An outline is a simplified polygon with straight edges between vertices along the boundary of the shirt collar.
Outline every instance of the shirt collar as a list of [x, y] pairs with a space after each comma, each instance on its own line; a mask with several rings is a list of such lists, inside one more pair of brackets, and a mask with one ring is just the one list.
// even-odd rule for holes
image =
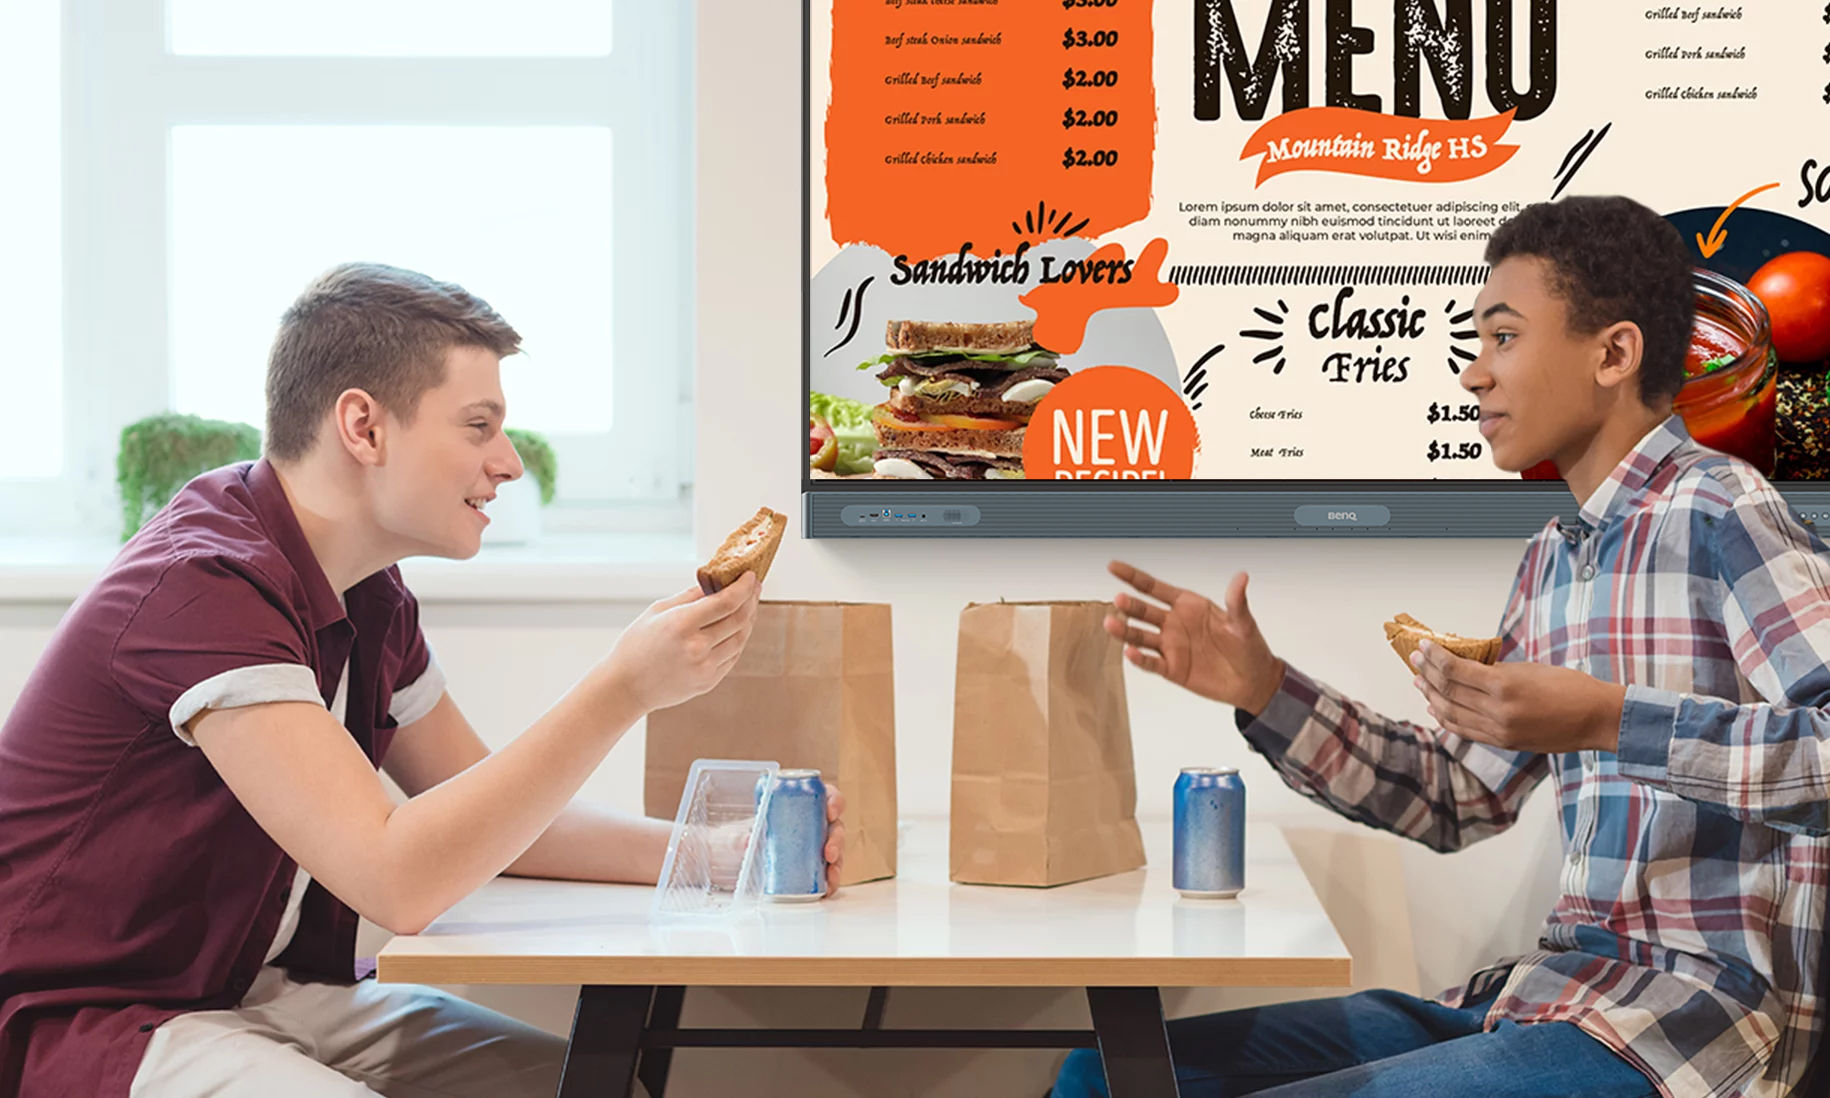
[[289, 563], [303, 588], [305, 607], [311, 627], [315, 632], [348, 617], [344, 603], [327, 579], [298, 522], [277, 472], [263, 457], [250, 467], [247, 474], [247, 484], [263, 527]]
[[1681, 417], [1673, 414], [1646, 434], [1603, 480], [1580, 507], [1578, 519], [1583, 533], [1591, 532], [1635, 507], [1644, 488], [1670, 456], [1690, 439]]

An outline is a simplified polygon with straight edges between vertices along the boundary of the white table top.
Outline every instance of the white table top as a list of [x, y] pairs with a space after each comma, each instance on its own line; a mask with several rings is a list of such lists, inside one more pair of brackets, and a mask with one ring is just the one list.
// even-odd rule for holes
[[1247, 889], [1235, 901], [1183, 900], [1170, 886], [1170, 829], [1167, 820], [1141, 820], [1149, 863], [1146, 869], [1049, 889], [961, 885], [948, 882], [946, 819], [904, 820], [898, 878], [847, 887], [825, 902], [764, 906], [761, 918], [727, 929], [654, 928], [648, 918], [653, 887], [498, 878], [453, 908], [419, 935], [393, 938], [378, 955], [378, 979], [445, 984], [645, 984], [814, 986], [1349, 986], [1352, 961], [1278, 830], [1266, 824], [1248, 828]]

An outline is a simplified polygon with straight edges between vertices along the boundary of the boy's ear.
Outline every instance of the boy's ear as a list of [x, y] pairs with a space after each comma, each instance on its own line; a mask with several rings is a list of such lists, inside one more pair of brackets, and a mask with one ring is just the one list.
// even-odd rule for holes
[[360, 463], [366, 465], [379, 465], [385, 453], [385, 411], [373, 397], [364, 390], [352, 388], [340, 394], [334, 406], [333, 415], [333, 427], [342, 448]]
[[1607, 327], [1598, 336], [1601, 349], [1601, 358], [1596, 371], [1596, 384], [1609, 388], [1620, 386], [1636, 378], [1641, 369], [1644, 348], [1643, 333], [1635, 322], [1621, 321]]

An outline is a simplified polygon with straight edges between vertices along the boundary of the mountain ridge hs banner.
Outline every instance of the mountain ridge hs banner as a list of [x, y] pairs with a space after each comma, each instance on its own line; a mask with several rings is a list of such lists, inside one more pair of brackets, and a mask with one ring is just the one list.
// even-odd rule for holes
[[951, 792], [950, 879], [962, 883], [1049, 886], [1126, 871], [1146, 864], [1136, 817], [1136, 783], [1120, 645], [1101, 625], [1112, 604], [1094, 601], [1057, 602], [969, 604], [959, 620]]
[[842, 884], [854, 884], [896, 875], [897, 814], [891, 609], [888, 604], [764, 601], [743, 654], [720, 685], [700, 697], [650, 714], [647, 721], [644, 810], [651, 817], [673, 819], [691, 764], [698, 758], [773, 759], [785, 768], [816, 768], [845, 794], [846, 848]]

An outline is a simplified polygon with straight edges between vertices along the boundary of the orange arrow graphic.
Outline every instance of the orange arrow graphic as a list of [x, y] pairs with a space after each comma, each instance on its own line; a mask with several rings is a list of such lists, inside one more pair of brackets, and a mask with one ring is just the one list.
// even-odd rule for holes
[[1714, 224], [1707, 240], [1701, 233], [1694, 235], [1702, 255], [1706, 259], [1711, 257], [1726, 243], [1727, 235], [1723, 227], [1729, 216], [1741, 205], [1760, 193], [1781, 186], [1777, 181], [1755, 189], [1747, 193], [1725, 208]]

